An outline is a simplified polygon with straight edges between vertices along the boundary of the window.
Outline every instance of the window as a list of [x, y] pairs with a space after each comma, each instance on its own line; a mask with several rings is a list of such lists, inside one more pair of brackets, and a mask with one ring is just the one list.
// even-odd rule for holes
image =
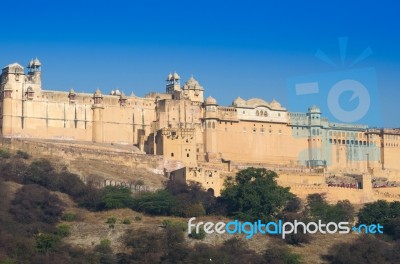
[[171, 157], [174, 157], [174, 153], [171, 153]]
[[257, 109], [256, 114], [256, 116], [259, 116], [259, 111]]
[[189, 157], [189, 153], [187, 153], [187, 157]]

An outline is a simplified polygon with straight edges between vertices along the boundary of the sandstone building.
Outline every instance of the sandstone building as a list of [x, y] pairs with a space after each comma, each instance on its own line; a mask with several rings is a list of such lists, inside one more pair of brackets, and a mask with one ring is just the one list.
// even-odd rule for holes
[[397, 174], [400, 170], [400, 129], [371, 129], [364, 125], [328, 122], [317, 106], [311, 106], [306, 113], [293, 113], [274, 100], [270, 102], [256, 98], [247, 100], [237, 97], [230, 106], [220, 106], [215, 98], [209, 97], [204, 100], [204, 88], [192, 76], [184, 83], [180, 84], [180, 76], [176, 73], [167, 75], [165, 93], [153, 92], [144, 97], [128, 96], [118, 90], [106, 94], [97, 89], [93, 94], [77, 93], [72, 89], [68, 92], [43, 90], [41, 84], [41, 62], [37, 59], [30, 61], [26, 69], [16, 62], [3, 68], [1, 73], [0, 128], [2, 137], [53, 139], [134, 145], [148, 154], [161, 155], [167, 160], [181, 164], [171, 171], [171, 177], [202, 182], [203, 186], [218, 194], [222, 183], [220, 171], [256, 164], [268, 167], [278, 166], [289, 169], [307, 169], [317, 171], [338, 171], [343, 170], [374, 173], [389, 172]]

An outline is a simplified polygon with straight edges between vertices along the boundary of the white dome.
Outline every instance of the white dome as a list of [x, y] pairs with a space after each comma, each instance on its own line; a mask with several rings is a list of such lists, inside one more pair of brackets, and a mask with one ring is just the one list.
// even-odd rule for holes
[[170, 72], [167, 77], [167, 81], [170, 81], [173, 77], [173, 76]]
[[180, 79], [180, 76], [175, 72], [173, 75], [173, 79], [178, 80]]

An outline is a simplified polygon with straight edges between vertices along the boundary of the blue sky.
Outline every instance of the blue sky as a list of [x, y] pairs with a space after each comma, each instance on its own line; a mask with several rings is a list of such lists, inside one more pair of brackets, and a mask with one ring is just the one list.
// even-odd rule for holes
[[[354, 69], [374, 68], [376, 72], [376, 85], [372, 85], [371, 100], [379, 105], [373, 119], [359, 120], [372, 125], [382, 125], [390, 127], [400, 127], [400, 119], [397, 108], [400, 96], [400, 19], [398, 15], [399, 6], [391, 1], [352, 1], [259, 1], [164, 1], [158, 0], [136, 1], [47, 1], [37, 0], [33, 1], [5, 1], [1, 6], [0, 61], [3, 66], [16, 61], [25, 66], [31, 58], [37, 56], [43, 63], [43, 88], [53, 90], [66, 90], [73, 88], [79, 92], [92, 92], [98, 87], [105, 93], [117, 88], [128, 94], [133, 92], [140, 97], [150, 91], [164, 91], [165, 79], [169, 72], [177, 71], [185, 82], [192, 73], [206, 89], [206, 96], [211, 95], [222, 105], [229, 105], [238, 95], [246, 99], [257, 96], [268, 101], [275, 99], [292, 111], [306, 111], [305, 100], [298, 100], [287, 85], [287, 80], [301, 76], [321, 77], [325, 73], [348, 71]], [[338, 41], [339, 37], [347, 37], [348, 41], [345, 63], [342, 67]], [[334, 67], [314, 56], [319, 48], [339, 66]], [[368, 46], [373, 54], [353, 66], [349, 66]], [[325, 101], [314, 102], [324, 108]], [[348, 100], [352, 95], [344, 95], [343, 100]], [[324, 111], [327, 117], [334, 119], [328, 112]]]

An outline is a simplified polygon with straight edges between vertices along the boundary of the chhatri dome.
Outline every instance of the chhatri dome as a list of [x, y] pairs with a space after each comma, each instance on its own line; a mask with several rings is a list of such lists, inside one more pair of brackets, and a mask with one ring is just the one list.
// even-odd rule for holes
[[217, 103], [216, 99], [210, 96], [206, 99], [205, 103], [208, 105], [209, 105], [213, 104], [216, 105]]
[[172, 73], [169, 73], [167, 77], [167, 81], [168, 81], [172, 80], [173, 76]]
[[246, 103], [246, 101], [240, 97], [237, 97], [232, 103], [233, 106], [238, 106], [245, 105]]
[[320, 108], [318, 106], [314, 105], [312, 105], [312, 106], [308, 108], [308, 112], [311, 113], [321, 113]]
[[173, 79], [178, 80], [180, 79], [180, 76], [175, 72], [173, 75]]
[[271, 107], [274, 108], [281, 108], [281, 104], [274, 99], [273, 99], [270, 104]]

